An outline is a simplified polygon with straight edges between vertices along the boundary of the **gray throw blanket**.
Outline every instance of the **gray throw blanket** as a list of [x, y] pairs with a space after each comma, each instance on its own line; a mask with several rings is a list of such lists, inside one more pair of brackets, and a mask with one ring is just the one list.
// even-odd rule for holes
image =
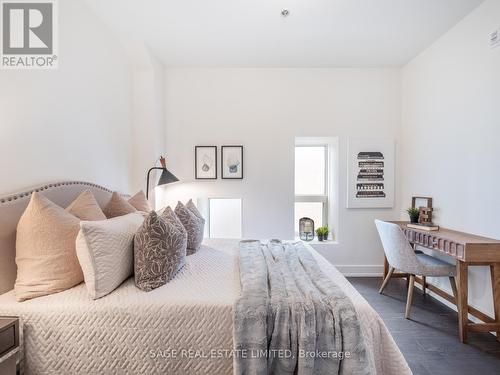
[[291, 244], [273, 241], [265, 246], [258, 241], [241, 241], [239, 259], [241, 287], [241, 295], [235, 304], [234, 315], [234, 343], [235, 355], [234, 364], [235, 374], [354, 374], [358, 375], [369, 374], [369, 364], [365, 344], [358, 319], [353, 304], [337, 284], [322, 272], [310, 251], [301, 243]]

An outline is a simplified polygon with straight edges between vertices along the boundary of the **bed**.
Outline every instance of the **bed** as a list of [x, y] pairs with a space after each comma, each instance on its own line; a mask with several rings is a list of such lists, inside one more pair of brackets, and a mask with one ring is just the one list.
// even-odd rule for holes
[[[15, 299], [12, 289], [15, 278], [15, 271], [13, 235], [17, 221], [27, 203], [31, 189], [27, 192], [0, 199], [0, 250], [2, 257], [0, 268], [0, 315], [20, 316], [23, 327], [23, 366], [26, 374], [58, 374], [62, 373], [81, 374], [152, 374], [156, 373], [177, 374], [233, 374], [233, 307], [240, 291], [238, 267], [238, 240], [207, 239], [198, 253], [188, 257], [186, 265], [173, 281], [162, 287], [147, 293], [137, 289], [131, 277], [110, 295], [97, 300], [91, 300], [83, 283], [63, 292], [19, 303]], [[354, 304], [369, 351], [370, 373], [388, 375], [412, 374], [406, 362], [380, 317], [342, 275], [339, 271], [313, 249], [309, 248], [323, 271], [344, 290]], [[88, 183], [68, 182], [44, 186], [40, 191], [56, 203], [64, 206], [85, 189], [91, 189], [99, 203], [104, 203], [110, 194], [109, 190]]]

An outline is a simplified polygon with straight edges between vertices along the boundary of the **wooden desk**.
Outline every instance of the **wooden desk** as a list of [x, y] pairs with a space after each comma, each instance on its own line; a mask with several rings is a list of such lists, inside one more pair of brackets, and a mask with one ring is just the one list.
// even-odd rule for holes
[[[456, 304], [458, 310], [459, 324], [459, 337], [461, 342], [467, 342], [467, 332], [497, 332], [497, 341], [500, 341], [500, 240], [492, 239], [442, 228], [437, 231], [428, 231], [415, 229], [407, 227], [408, 222], [393, 221], [400, 226], [410, 243], [414, 246], [421, 246], [455, 258], [457, 270], [457, 302], [454, 297], [437, 287], [427, 284], [424, 278], [416, 278], [416, 281], [423, 285], [423, 289], [427, 288], [449, 301]], [[494, 312], [495, 316], [493, 318], [468, 305], [468, 266], [490, 266], [492, 288], [493, 292]], [[485, 323], [470, 323], [468, 319], [469, 313]], [[389, 266], [385, 258], [384, 279], [387, 274]], [[396, 274], [395, 277], [405, 277], [405, 274]]]

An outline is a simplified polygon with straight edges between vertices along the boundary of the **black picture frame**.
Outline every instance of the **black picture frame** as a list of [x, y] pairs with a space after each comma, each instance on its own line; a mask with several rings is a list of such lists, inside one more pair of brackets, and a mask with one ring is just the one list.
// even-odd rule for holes
[[[221, 147], [221, 179], [234, 179], [239, 180], [243, 179], [244, 175], [244, 150], [242, 145], [226, 145]], [[225, 151], [230, 149], [239, 149], [239, 159], [241, 167], [240, 167], [238, 172], [234, 175], [229, 175], [228, 167], [225, 164]]]
[[[218, 177], [218, 153], [217, 146], [195, 146], [195, 161], [194, 165], [195, 171], [195, 179], [200, 180], [216, 180]], [[213, 177], [212, 177], [204, 175], [202, 174], [207, 173], [199, 170], [198, 156], [199, 152], [202, 149], [213, 149], [213, 158], [214, 156], [213, 168], [215, 168]]]

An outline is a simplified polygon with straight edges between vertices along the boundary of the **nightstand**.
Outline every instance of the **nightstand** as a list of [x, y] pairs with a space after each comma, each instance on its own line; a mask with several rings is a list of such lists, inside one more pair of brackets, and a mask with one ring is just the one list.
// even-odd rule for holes
[[0, 317], [0, 375], [15, 375], [17, 370], [17, 361], [19, 349], [19, 320], [14, 317]]

